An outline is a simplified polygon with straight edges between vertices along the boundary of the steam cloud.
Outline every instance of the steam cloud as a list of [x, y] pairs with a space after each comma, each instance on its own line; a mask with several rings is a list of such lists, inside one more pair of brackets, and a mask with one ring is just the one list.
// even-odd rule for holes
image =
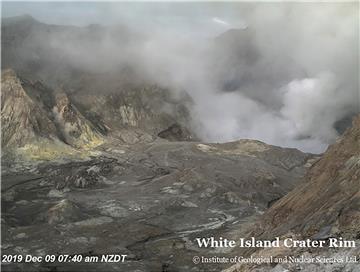
[[174, 20], [180, 20], [175, 24], [166, 25], [162, 23], [146, 24], [134, 24], [134, 20], [122, 21], [130, 38], [126, 39], [111, 27], [103, 28], [103, 33], [88, 40], [66, 34], [51, 35], [51, 44], [65, 60], [82, 69], [100, 72], [109, 72], [120, 67], [130, 66], [143, 78], [167, 87], [176, 92], [186, 90], [195, 102], [190, 109], [192, 114], [192, 127], [203, 140], [221, 142], [247, 138], [262, 140], [270, 144], [293, 147], [312, 152], [321, 152], [339, 136], [334, 124], [345, 118], [359, 112], [358, 63], [358, 3], [307, 3], [247, 4], [243, 3], [235, 6], [231, 15], [227, 19], [225, 11], [218, 17], [212, 14], [193, 25], [174, 16]]

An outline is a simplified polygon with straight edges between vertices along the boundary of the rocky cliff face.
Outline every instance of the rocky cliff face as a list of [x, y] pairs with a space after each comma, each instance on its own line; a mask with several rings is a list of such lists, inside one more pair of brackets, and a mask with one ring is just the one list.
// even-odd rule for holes
[[[330, 146], [321, 159], [312, 166], [305, 177], [304, 182], [274, 204], [262, 217], [256, 230], [252, 230], [249, 235], [262, 239], [272, 239], [277, 236], [284, 238], [289, 237], [320, 240], [326, 240], [331, 237], [338, 237], [349, 240], [354, 240], [359, 244], [360, 229], [360, 115], [353, 119], [353, 125], [334, 145]], [[254, 256], [283, 256], [290, 255], [299, 256], [303, 255], [309, 257], [319, 256], [336, 257], [355, 256], [360, 253], [358, 248], [350, 249], [301, 249], [297, 248], [293, 249], [281, 247], [280, 249], [270, 249], [257, 251]], [[336, 265], [324, 264], [302, 264], [302, 271], [353, 271], [358, 264], [345, 262]], [[226, 271], [278, 271], [282, 269], [295, 270], [296, 264], [280, 264], [272, 268], [265, 265], [238, 265]]]
[[[156, 85], [145, 85], [138, 86], [129, 86], [126, 88], [120, 87], [115, 91], [105, 90], [101, 93], [95, 94], [86, 90], [81, 90], [70, 95], [76, 105], [83, 110], [85, 115], [88, 119], [95, 120], [97, 124], [101, 126], [99, 129], [105, 133], [121, 139], [125, 142], [131, 143], [141, 141], [141, 134], [150, 136], [150, 138], [155, 138], [158, 133], [166, 129], [175, 123], [187, 127], [190, 120], [190, 116], [186, 105], [192, 101], [185, 93], [175, 99], [170, 90], [162, 88]], [[126, 136], [128, 133], [133, 134], [133, 142]]]
[[267, 213], [264, 219], [264, 226], [272, 229], [273, 233], [281, 233], [287, 230], [291, 230], [302, 233], [305, 236], [312, 236], [324, 238], [332, 236], [341, 236], [349, 238], [355, 238], [360, 236], [360, 213], [359, 213], [360, 201], [360, 115], [354, 119], [352, 128], [348, 129], [345, 133], [334, 145], [330, 146], [323, 156], [310, 170], [306, 176], [304, 185], [295, 189], [273, 206]]
[[43, 103], [40, 96], [41, 93], [32, 92], [31, 96], [26, 90], [45, 91], [43, 87], [38, 85], [44, 90], [40, 90], [28, 81], [23, 81], [17, 77], [13, 70], [7, 70], [2, 73], [1, 90], [1, 101], [2, 141], [2, 147], [17, 146], [23, 146], [28, 142], [35, 141], [42, 137], [49, 138], [56, 138], [58, 133], [49, 111], [50, 105]]
[[1, 97], [2, 145], [5, 151], [13, 151], [23, 153], [34, 158], [47, 158], [63, 154], [75, 152], [71, 148], [82, 149], [98, 145], [102, 142], [102, 136], [97, 130], [76, 108], [70, 101], [65, 93], [55, 92], [38, 81], [30, 81], [17, 76], [13, 70], [8, 69], [2, 72], [2, 78], [1, 85], [2, 93]]
[[70, 101], [67, 95], [63, 92], [57, 92], [55, 95], [55, 103], [52, 109], [55, 121], [57, 125], [62, 133], [62, 137], [66, 143], [72, 146], [80, 148], [86, 146], [95, 144], [97, 142], [101, 142], [100, 137], [101, 139], [100, 133], [97, 132], [93, 124], [82, 115], [79, 111]]
[[[2, 30], [2, 69], [9, 69], [4, 72], [2, 83], [4, 89], [2, 118], [4, 126], [2, 146], [8, 148], [30, 145], [36, 140], [56, 141], [69, 147], [80, 148], [96, 146], [106, 138], [115, 138], [129, 144], [152, 141], [157, 138], [159, 133], [175, 126], [181, 127], [189, 134], [177, 139], [184, 140], [191, 140], [195, 138], [189, 126], [190, 115], [187, 106], [192, 103], [190, 97], [184, 92], [175, 92], [145, 79], [123, 61], [124, 65], [114, 68], [112, 58], [121, 57], [117, 52], [141, 38], [135, 33], [131, 33], [123, 26], [104, 27], [93, 25], [86, 27], [60, 26], [43, 24], [28, 16], [20, 16], [3, 19]], [[108, 54], [101, 41], [109, 39], [109, 44], [116, 47], [116, 54]], [[23, 93], [24, 101], [15, 100], [16, 88]], [[80, 60], [71, 57], [74, 50], [78, 58], [85, 51]], [[102, 58], [102, 63], [98, 65], [97, 58]], [[85, 62], [90, 61], [92, 66]], [[89, 52], [94, 52], [90, 57]]]
[[[46, 153], [52, 149], [64, 149], [60, 154], [73, 153], [71, 148], [80, 149], [87, 149], [97, 146], [112, 137], [129, 144], [153, 141], [159, 133], [174, 125], [179, 126], [188, 122], [189, 115], [185, 104], [190, 101], [184, 96], [181, 100], [173, 98], [168, 90], [155, 86], [146, 86], [121, 89], [115, 93], [106, 93], [95, 94], [80, 90], [74, 93], [68, 93], [61, 89], [51, 89], [39, 81], [32, 81], [17, 75], [11, 68], [2, 72], [2, 105], [1, 109], [2, 129], [2, 147], [6, 150], [13, 150], [20, 147], [31, 152], [39, 153], [38, 147], [47, 146]], [[183, 125], [187, 135], [183, 135], [177, 140], [193, 140], [192, 134]]]

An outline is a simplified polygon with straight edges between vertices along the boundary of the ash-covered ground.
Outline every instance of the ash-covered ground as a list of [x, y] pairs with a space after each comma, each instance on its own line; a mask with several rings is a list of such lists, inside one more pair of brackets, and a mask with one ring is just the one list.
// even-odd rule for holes
[[195, 241], [195, 237], [221, 236], [234, 239], [271, 205], [295, 186], [314, 159], [313, 155], [303, 153], [294, 149], [284, 149], [267, 145], [257, 141], [246, 140], [225, 144], [210, 144], [179, 142], [169, 142], [158, 140], [151, 143], [131, 147], [113, 143], [99, 147], [96, 156], [76, 161], [43, 162], [38, 164], [4, 163], [2, 173], [2, 254], [29, 254], [42, 257], [47, 254], [80, 254], [84, 256], [107, 254], [127, 254], [126, 263], [115, 263], [69, 264], [65, 263], [17, 264], [3, 264], [3, 271], [219, 271], [218, 265], [205, 266], [192, 264], [192, 257], [201, 254], [232, 255], [229, 251], [222, 252], [206, 249], [200, 249]]

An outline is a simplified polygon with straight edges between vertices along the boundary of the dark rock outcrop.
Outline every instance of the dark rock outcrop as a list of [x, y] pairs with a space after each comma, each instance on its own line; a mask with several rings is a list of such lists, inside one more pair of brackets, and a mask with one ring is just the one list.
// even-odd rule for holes
[[194, 139], [190, 132], [187, 129], [176, 123], [175, 123], [166, 129], [158, 133], [158, 135], [161, 139], [162, 138], [172, 141], [194, 141]]

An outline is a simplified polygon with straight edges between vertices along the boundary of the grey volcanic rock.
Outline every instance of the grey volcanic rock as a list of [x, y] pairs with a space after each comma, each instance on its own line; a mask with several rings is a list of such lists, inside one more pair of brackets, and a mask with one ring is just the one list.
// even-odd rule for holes
[[[33, 165], [30, 172], [25, 169], [14, 174], [8, 173], [2, 177], [3, 196], [12, 192], [10, 197], [2, 198], [3, 219], [2, 238], [7, 247], [3, 249], [3, 254], [14, 254], [20, 251], [36, 255], [40, 252], [51, 254], [80, 254], [84, 255], [109, 254], [129, 254], [127, 263], [107, 264], [103, 263], [81, 264], [56, 263], [40, 265], [31, 264], [3, 265], [3, 271], [19, 270], [100, 271], [161, 271], [165, 265], [169, 271], [203, 271], [206, 267], [191, 265], [194, 254], [205, 254], [204, 250], [197, 247], [194, 238], [213, 236], [234, 237], [267, 209], [268, 203], [282, 197], [297, 184], [307, 170], [305, 166], [314, 156], [292, 149], [281, 149], [256, 141], [246, 140], [225, 144], [212, 144], [185, 142], [169, 142], [160, 140], [147, 144], [138, 144], [129, 148], [113, 142], [98, 148], [102, 154], [83, 161], [45, 162]], [[82, 178], [87, 186], [78, 186], [77, 178]], [[214, 264], [213, 271], [219, 271], [220, 266]]]
[[62, 200], [58, 203], [50, 208], [47, 213], [47, 220], [49, 224], [68, 223], [72, 221], [73, 220], [79, 220], [80, 217], [81, 219], [81, 214], [80, 210], [75, 204], [68, 200], [64, 199], [65, 200]]

